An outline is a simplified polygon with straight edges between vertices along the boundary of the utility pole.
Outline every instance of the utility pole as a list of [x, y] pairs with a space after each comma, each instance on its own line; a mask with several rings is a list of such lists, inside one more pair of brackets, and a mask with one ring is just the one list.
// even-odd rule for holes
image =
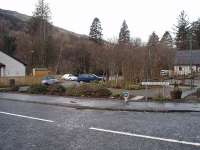
[[190, 69], [191, 73], [190, 82], [190, 86], [192, 90], [193, 86], [193, 75], [192, 62], [192, 33], [190, 30], [189, 35], [189, 44], [190, 58]]
[[[151, 65], [150, 59], [151, 55], [150, 48], [148, 45], [147, 54], [148, 52], [147, 57], [146, 71], [146, 82], [149, 82], [150, 81], [149, 77], [151, 73], [151, 67], [150, 63]], [[147, 97], [148, 93], [148, 86], [146, 83], [145, 88], [145, 100], [148, 101], [148, 95]]]

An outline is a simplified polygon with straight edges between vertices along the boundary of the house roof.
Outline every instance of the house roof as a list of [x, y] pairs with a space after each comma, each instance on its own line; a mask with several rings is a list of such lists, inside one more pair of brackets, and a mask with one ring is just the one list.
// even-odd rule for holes
[[175, 64], [176, 65], [190, 65], [190, 61], [192, 64], [193, 65], [200, 65], [200, 50], [192, 50], [190, 53], [190, 50], [178, 50], [180, 51], [176, 51]]
[[22, 64], [26, 66], [27, 64], [17, 58], [13, 56], [11, 56], [7, 54], [0, 50], [0, 52], [1, 52], [9, 57], [13, 58], [14, 59]]

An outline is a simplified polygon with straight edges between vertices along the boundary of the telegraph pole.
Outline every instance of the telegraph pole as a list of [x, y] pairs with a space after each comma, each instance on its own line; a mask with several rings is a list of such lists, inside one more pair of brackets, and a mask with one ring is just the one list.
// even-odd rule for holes
[[190, 82], [190, 86], [192, 90], [193, 86], [193, 75], [192, 62], [192, 33], [190, 30], [189, 35], [189, 44], [190, 58], [190, 69], [191, 73]]

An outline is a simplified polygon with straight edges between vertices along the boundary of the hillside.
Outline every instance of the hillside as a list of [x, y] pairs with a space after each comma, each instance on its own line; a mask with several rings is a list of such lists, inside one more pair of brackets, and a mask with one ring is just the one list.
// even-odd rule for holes
[[[9, 24], [9, 29], [17, 31], [25, 30], [27, 25], [27, 23], [31, 17], [27, 15], [14, 11], [7, 10], [1, 9], [0, 10], [0, 22], [7, 22], [5, 23]], [[65, 29], [63, 29], [59, 27], [53, 26], [54, 28], [54, 32], [58, 32], [62, 34], [64, 34], [65, 37], [69, 39], [79, 38], [84, 40], [88, 39], [86, 35], [83, 35], [72, 32]]]

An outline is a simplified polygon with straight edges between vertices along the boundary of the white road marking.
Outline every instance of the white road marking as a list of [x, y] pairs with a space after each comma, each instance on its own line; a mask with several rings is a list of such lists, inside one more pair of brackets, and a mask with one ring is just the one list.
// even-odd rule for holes
[[196, 146], [200, 147], [200, 143], [189, 142], [185, 141], [181, 141], [173, 139], [163, 138], [150, 136], [138, 134], [128, 133], [130, 132], [124, 132], [109, 130], [97, 128], [92, 127], [88, 129], [102, 132], [112, 133], [117, 134], [130, 136], [142, 138], [154, 140], [157, 140], [167, 142], [176, 143], [188, 145]]
[[28, 118], [29, 119], [42, 121], [47, 122], [53, 123], [55, 121], [44, 119], [33, 117], [27, 116], [16, 114], [5, 112], [1, 112], [0, 110], [0, 114], [3, 114], [13, 116], [24, 118]]

